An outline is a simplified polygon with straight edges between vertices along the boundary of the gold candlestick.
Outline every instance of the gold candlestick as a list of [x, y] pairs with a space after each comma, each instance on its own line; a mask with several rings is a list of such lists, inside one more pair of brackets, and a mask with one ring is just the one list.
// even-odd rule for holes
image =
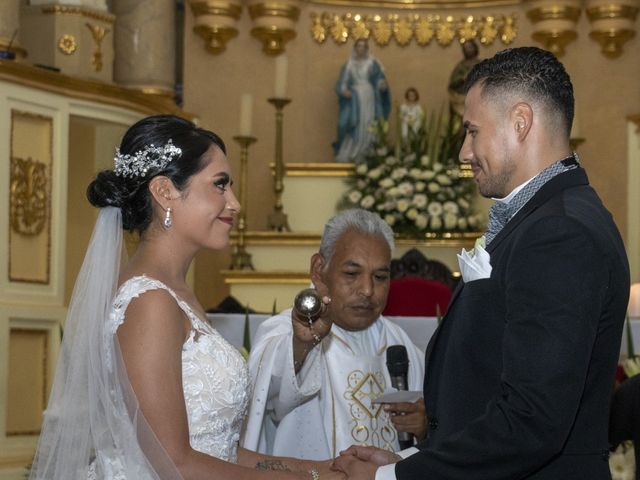
[[247, 174], [248, 148], [252, 143], [256, 142], [256, 137], [240, 135], [232, 137], [241, 147], [240, 164], [240, 192], [239, 192], [241, 207], [239, 215], [237, 228], [238, 238], [236, 246], [232, 256], [230, 270], [254, 270], [251, 259], [251, 254], [246, 251], [245, 244], [245, 233], [247, 229], [246, 217], [248, 208], [247, 191], [248, 193]]
[[272, 104], [276, 109], [276, 131], [274, 189], [276, 199], [273, 213], [268, 216], [269, 228], [276, 231], [291, 231], [288, 223], [287, 216], [283, 211], [282, 194], [284, 189], [283, 180], [284, 173], [283, 152], [283, 109], [292, 100], [285, 98], [269, 98], [268, 102]]

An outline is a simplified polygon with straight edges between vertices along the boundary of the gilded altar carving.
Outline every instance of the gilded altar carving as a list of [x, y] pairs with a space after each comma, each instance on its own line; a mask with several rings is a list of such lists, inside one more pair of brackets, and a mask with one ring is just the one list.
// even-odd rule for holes
[[242, 10], [242, 6], [240, 2], [236, 0], [190, 0], [189, 4], [195, 20], [193, 31], [203, 39], [205, 43], [205, 48], [207, 52], [216, 55], [225, 51], [228, 42], [237, 36], [238, 29], [236, 24], [240, 17]]
[[17, 233], [28, 236], [34, 236], [40, 234], [46, 226], [48, 202], [48, 177], [46, 164], [30, 158], [24, 159], [12, 157], [11, 162], [10, 191], [10, 219], [13, 230]]
[[89, 29], [91, 33], [95, 43], [95, 47], [94, 52], [92, 56], [92, 65], [95, 71], [98, 72], [102, 71], [103, 65], [103, 56], [101, 48], [103, 39], [110, 31], [110, 29], [97, 25], [87, 22], [86, 25]]
[[587, 16], [591, 25], [590, 38], [598, 42], [601, 47], [601, 53], [608, 58], [614, 59], [620, 57], [623, 52], [623, 45], [636, 36], [635, 23], [639, 10], [640, 2], [633, 0], [588, 0], [586, 7]]
[[285, 47], [287, 43], [296, 37], [296, 24], [300, 14], [299, 0], [280, 0], [276, 2], [260, 0], [249, 0], [248, 9], [253, 25], [251, 31], [251, 35], [259, 40], [262, 44], [262, 49], [264, 53], [270, 56], [276, 56], [285, 51]]
[[528, 5], [530, 7], [526, 14], [529, 19], [534, 26], [534, 30], [532, 34], [533, 40], [542, 44], [544, 48], [552, 52], [558, 57], [563, 56], [566, 50], [566, 46], [577, 39], [577, 22], [581, 13], [581, 4], [576, 0], [533, 0]]
[[69, 34], [63, 34], [59, 39], [57, 45], [59, 50], [66, 55], [72, 55], [76, 51], [77, 47], [77, 42], [74, 36]]
[[418, 45], [425, 46], [431, 43], [434, 38], [439, 45], [444, 47], [450, 44], [457, 38], [461, 43], [467, 40], [475, 39], [484, 45], [491, 45], [497, 38], [505, 45], [511, 44], [517, 36], [516, 14], [480, 16], [466, 15], [455, 17], [450, 15], [426, 14], [369, 14], [347, 13], [340, 15], [328, 12], [311, 13], [312, 24], [310, 31], [313, 39], [321, 45], [330, 37], [336, 44], [345, 44], [349, 39], [370, 38], [379, 46], [388, 46], [393, 38], [399, 46], [407, 46], [414, 38]]
[[115, 15], [80, 6], [66, 5], [54, 4], [56, 5], [51, 5], [43, 6], [41, 11], [46, 14], [63, 15], [75, 15], [82, 16], [102, 22], [113, 24], [115, 23]]

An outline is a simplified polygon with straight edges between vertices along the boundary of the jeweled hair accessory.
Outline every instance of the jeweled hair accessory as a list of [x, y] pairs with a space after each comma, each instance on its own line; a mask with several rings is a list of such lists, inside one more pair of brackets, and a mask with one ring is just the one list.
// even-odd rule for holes
[[147, 173], [149, 169], [155, 168], [162, 171], [169, 163], [182, 154], [182, 150], [173, 144], [170, 138], [165, 145], [156, 147], [153, 143], [132, 155], [128, 154], [122, 155], [117, 147], [114, 159], [116, 175], [127, 178], [140, 177], [144, 177]]

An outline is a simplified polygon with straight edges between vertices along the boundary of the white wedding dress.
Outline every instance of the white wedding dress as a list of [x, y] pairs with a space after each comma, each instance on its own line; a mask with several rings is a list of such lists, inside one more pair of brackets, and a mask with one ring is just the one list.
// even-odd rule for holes
[[[191, 448], [232, 463], [236, 463], [239, 437], [250, 396], [249, 376], [246, 362], [235, 347], [230, 344], [211, 326], [196, 315], [187, 303], [183, 301], [168, 287], [159, 281], [145, 276], [138, 276], [130, 279], [121, 285], [114, 300], [108, 331], [113, 335], [125, 319], [125, 312], [131, 300], [150, 290], [163, 289], [170, 293], [191, 321], [191, 331], [182, 348], [182, 382], [187, 413]], [[126, 480], [120, 460], [107, 452], [98, 451], [89, 471], [88, 479]]]

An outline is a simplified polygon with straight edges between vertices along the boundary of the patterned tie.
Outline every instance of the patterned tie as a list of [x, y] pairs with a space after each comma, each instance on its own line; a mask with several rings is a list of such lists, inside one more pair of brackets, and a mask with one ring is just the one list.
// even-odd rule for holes
[[575, 151], [570, 156], [551, 165], [542, 171], [537, 175], [512, 198], [509, 203], [496, 201], [490, 208], [487, 229], [485, 236], [485, 242], [488, 246], [490, 243], [512, 217], [537, 193], [540, 188], [550, 180], [559, 174], [578, 167], [579, 163], [579, 157]]
[[502, 229], [509, 220], [509, 204], [497, 201], [489, 208], [488, 223], [485, 238], [486, 245], [488, 245], [493, 239]]

